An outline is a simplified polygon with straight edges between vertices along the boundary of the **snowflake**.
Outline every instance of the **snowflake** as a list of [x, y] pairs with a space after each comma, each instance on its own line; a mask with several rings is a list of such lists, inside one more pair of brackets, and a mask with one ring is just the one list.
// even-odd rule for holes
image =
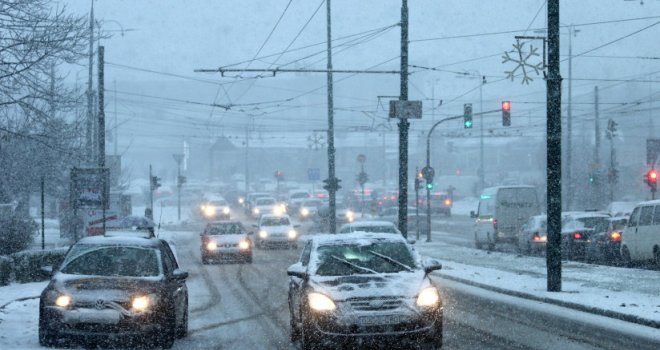
[[[507, 78], [510, 78], [513, 82], [516, 72], [520, 69], [523, 75], [521, 84], [528, 84], [534, 79], [528, 75], [533, 69], [536, 75], [540, 75], [540, 71], [544, 70], [544, 63], [542, 62], [535, 64], [530, 64], [529, 61], [531, 57], [539, 56], [537, 48], [530, 44], [529, 52], [523, 57], [524, 53], [523, 50], [525, 43], [521, 43], [518, 39], [515, 45], [513, 44], [514, 49], [510, 51], [506, 51], [502, 57], [504, 63], [511, 61], [516, 63], [517, 65], [512, 71], [505, 71]], [[513, 58], [509, 55], [517, 53], [518, 59]]]

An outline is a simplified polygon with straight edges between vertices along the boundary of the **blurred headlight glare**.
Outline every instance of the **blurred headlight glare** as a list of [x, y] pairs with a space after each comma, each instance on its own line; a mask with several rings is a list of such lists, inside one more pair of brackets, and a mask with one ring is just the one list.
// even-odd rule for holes
[[294, 230], [289, 230], [288, 233], [288, 238], [291, 239], [295, 239], [297, 236], [297, 232]]
[[239, 249], [244, 250], [245, 250], [249, 249], [250, 245], [248, 241], [246, 240], [244, 240], [239, 242]]
[[223, 213], [225, 214], [229, 214], [230, 212], [230, 208], [226, 207], [224, 208], [223, 209]]
[[435, 287], [428, 287], [424, 289], [419, 293], [416, 303], [420, 307], [430, 307], [438, 305], [440, 298], [438, 291]]
[[136, 296], [132, 301], [132, 307], [133, 311], [139, 312], [143, 312], [150, 308], [154, 302], [154, 298], [153, 298], [149, 296]]
[[268, 236], [268, 235], [267, 231], [263, 230], [262, 229], [259, 233], [259, 237], [263, 239], [267, 238]]
[[217, 248], [217, 243], [213, 241], [207, 243], [207, 249], [209, 250], [213, 250]]
[[59, 295], [55, 301], [55, 304], [60, 307], [68, 307], [71, 303], [71, 297], [67, 295]]
[[309, 214], [309, 209], [305, 208], [302, 208], [301, 211], [301, 215], [304, 216], [308, 216]]
[[311, 292], [313, 293], [308, 294], [308, 299], [310, 308], [317, 311], [322, 311], [326, 312], [336, 310], [336, 305], [330, 298], [325, 295], [315, 292]]
[[206, 206], [204, 209], [204, 215], [208, 217], [211, 217], [215, 215], [216, 213], [216, 208], [212, 206]]

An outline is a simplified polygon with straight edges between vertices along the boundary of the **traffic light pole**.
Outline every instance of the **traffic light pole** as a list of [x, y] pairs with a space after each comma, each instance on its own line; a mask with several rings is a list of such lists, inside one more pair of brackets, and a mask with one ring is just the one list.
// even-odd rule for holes
[[[399, 136], [399, 186], [398, 203], [399, 207], [398, 216], [398, 228], [405, 238], [408, 238], [407, 225], [407, 195], [408, 173], [408, 135], [410, 124], [407, 119], [403, 118], [398, 122]], [[401, 56], [400, 93], [399, 100], [404, 101], [408, 101], [408, 7], [407, 0], [402, 0], [401, 15]]]
[[[152, 216], [153, 214], [153, 190], [154, 192], [153, 183], [152, 166], [150, 163], [149, 168], [149, 194], [150, 192], [149, 199], [149, 209], [151, 210]], [[153, 216], [150, 218], [153, 219]]]

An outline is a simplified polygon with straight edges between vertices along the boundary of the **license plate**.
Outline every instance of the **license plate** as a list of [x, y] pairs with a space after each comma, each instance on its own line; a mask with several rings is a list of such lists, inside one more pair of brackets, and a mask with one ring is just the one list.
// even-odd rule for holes
[[362, 316], [358, 317], [358, 323], [361, 325], [389, 325], [401, 323], [402, 320], [400, 316], [394, 315], [378, 315], [374, 316]]

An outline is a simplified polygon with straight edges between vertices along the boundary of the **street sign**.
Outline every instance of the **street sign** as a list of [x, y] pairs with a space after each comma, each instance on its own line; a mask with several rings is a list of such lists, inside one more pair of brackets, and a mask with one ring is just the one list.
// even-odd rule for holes
[[308, 168], [307, 172], [308, 174], [308, 180], [311, 181], [316, 181], [320, 180], [320, 168]]
[[422, 119], [422, 101], [412, 101], [390, 100], [389, 113], [389, 118], [408, 119]]
[[651, 166], [655, 165], [658, 160], [658, 158], [660, 155], [660, 139], [647, 139], [646, 142], [647, 165]]
[[359, 154], [357, 157], [357, 161], [360, 163], [365, 163], [367, 158], [366, 157], [364, 154]]
[[73, 168], [71, 171], [71, 204], [74, 209], [87, 208], [95, 208], [100, 209], [108, 207], [109, 193], [109, 168]]

